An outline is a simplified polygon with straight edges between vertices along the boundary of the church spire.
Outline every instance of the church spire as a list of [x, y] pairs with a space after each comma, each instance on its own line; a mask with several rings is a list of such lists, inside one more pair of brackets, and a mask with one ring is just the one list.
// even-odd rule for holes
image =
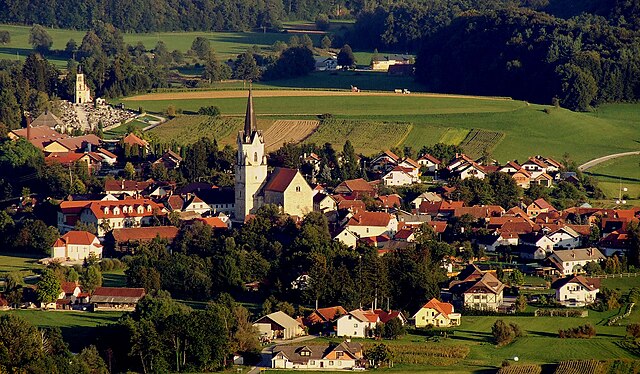
[[255, 112], [253, 106], [252, 94], [252, 90], [250, 86], [249, 92], [246, 111], [244, 129], [244, 135], [247, 137], [251, 136], [252, 132], [257, 130], [257, 122]]

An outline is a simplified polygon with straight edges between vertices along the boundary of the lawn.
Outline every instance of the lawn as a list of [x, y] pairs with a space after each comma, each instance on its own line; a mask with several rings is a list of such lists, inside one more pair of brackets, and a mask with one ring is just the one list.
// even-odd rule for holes
[[119, 126], [110, 130], [104, 132], [105, 139], [111, 139], [118, 138], [122, 136], [127, 133], [131, 125], [135, 129], [141, 130], [150, 124], [138, 120], [134, 120], [130, 122]]
[[110, 287], [127, 287], [126, 280], [126, 275], [124, 274], [124, 270], [115, 270], [111, 271], [102, 273], [103, 282], [101, 286]]
[[38, 270], [44, 268], [37, 261], [45, 256], [36, 256], [28, 254], [5, 254], [0, 254], [0, 274], [15, 271], [22, 271], [27, 275], [32, 274], [34, 270]]
[[606, 287], [612, 289], [619, 289], [623, 294], [627, 294], [630, 290], [630, 289], [635, 287], [640, 288], [640, 276], [636, 277], [613, 278], [601, 279], [601, 286]]
[[[589, 169], [585, 173], [590, 175], [597, 179], [599, 183], [599, 187], [605, 192], [606, 196], [612, 199], [616, 199], [621, 195], [627, 195], [632, 199], [640, 199], [640, 155], [632, 155], [610, 160]], [[627, 187], [627, 191], [621, 190]]]

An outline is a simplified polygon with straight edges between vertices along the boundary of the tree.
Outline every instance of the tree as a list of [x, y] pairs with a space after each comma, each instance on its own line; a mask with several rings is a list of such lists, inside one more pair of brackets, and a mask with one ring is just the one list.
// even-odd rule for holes
[[136, 171], [132, 163], [131, 162], [127, 162], [125, 165], [124, 169], [125, 177], [126, 179], [131, 180], [135, 179], [136, 173]]
[[523, 295], [519, 295], [516, 299], [515, 303], [515, 307], [517, 312], [524, 312], [526, 309], [527, 305], [527, 301], [525, 296]]
[[330, 22], [328, 16], [325, 14], [318, 14], [315, 19], [315, 24], [318, 29], [323, 31], [327, 31], [330, 27]]
[[45, 28], [40, 25], [36, 24], [31, 28], [29, 38], [29, 42], [38, 52], [43, 53], [48, 52], [53, 44], [53, 40]]
[[496, 344], [500, 346], [509, 344], [516, 338], [522, 336], [521, 328], [516, 324], [512, 323], [508, 324], [503, 321], [499, 319], [494, 324], [492, 327], [492, 335]]
[[332, 43], [331, 39], [326, 35], [321, 39], [321, 41], [320, 45], [322, 49], [328, 50], [331, 47]]
[[98, 374], [110, 374], [106, 364], [100, 355], [98, 351], [94, 345], [90, 345], [90, 346], [83, 348], [81, 352], [75, 357], [74, 367], [78, 368], [78, 371], [83, 373]]
[[343, 180], [353, 179], [358, 178], [361, 174], [354, 148], [349, 139], [347, 139], [343, 147], [342, 156], [343, 157], [341, 170], [343, 174]]
[[523, 273], [519, 270], [518, 269], [514, 269], [511, 273], [509, 277], [512, 284], [515, 285], [520, 285], [524, 284], [524, 277]]
[[11, 42], [11, 39], [9, 31], [3, 30], [1, 31], [0, 32], [0, 44], [7, 44]]
[[28, 368], [30, 364], [34, 363], [40, 358], [42, 350], [42, 339], [36, 328], [31, 325], [24, 319], [13, 314], [3, 314], [0, 318], [0, 358], [0, 367], [10, 373], [19, 373]]
[[200, 36], [197, 36], [192, 43], [191, 50], [193, 50], [200, 59], [206, 59], [211, 52], [211, 47], [210, 43], [208, 39]]
[[301, 39], [301, 43], [303, 47], [311, 51], [313, 50], [313, 42], [311, 38], [306, 34], [304, 34]]
[[45, 304], [50, 303], [56, 300], [60, 293], [61, 289], [60, 282], [54, 271], [50, 269], [45, 269], [42, 274], [41, 278], [37, 284], [37, 293], [39, 301]]
[[341, 66], [346, 69], [354, 67], [356, 61], [355, 57], [351, 48], [347, 43], [341, 49], [337, 56], [337, 63]]
[[392, 360], [393, 356], [391, 351], [389, 347], [385, 344], [379, 343], [368, 349], [364, 352], [364, 356], [373, 363], [373, 367], [379, 367], [384, 364], [387, 363], [387, 364]]
[[640, 324], [636, 323], [632, 323], [626, 326], [626, 333], [636, 339], [640, 338]]
[[277, 61], [269, 67], [265, 75], [265, 78], [270, 79], [277, 79], [293, 77], [307, 75], [315, 69], [315, 61], [311, 51], [306, 47], [290, 47], [283, 51]]
[[207, 115], [213, 117], [219, 117], [220, 115], [220, 111], [219, 107], [215, 106], [210, 106], [206, 107], [202, 107], [198, 109], [198, 114], [203, 115]]
[[65, 47], [65, 52], [66, 52], [71, 55], [77, 51], [78, 49], [78, 48], [77, 44], [74, 39], [69, 39]]
[[393, 318], [387, 322], [384, 326], [382, 337], [385, 339], [396, 339], [402, 336], [406, 333], [405, 327], [399, 318]]
[[497, 172], [489, 174], [489, 184], [493, 191], [493, 202], [506, 210], [510, 208], [518, 205], [523, 192], [514, 179], [506, 173]]
[[83, 288], [87, 290], [90, 294], [97, 288], [102, 286], [102, 273], [97, 265], [92, 265], [87, 268], [85, 273], [83, 274], [82, 281]]
[[252, 53], [248, 51], [238, 56], [236, 60], [234, 65], [235, 67], [233, 75], [236, 79], [248, 80], [257, 81], [260, 77], [260, 70], [257, 65], [256, 61]]

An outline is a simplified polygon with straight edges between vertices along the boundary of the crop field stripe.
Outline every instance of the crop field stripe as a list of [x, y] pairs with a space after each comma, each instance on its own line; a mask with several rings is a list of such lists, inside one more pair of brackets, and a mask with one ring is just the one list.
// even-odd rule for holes
[[469, 134], [470, 130], [465, 129], [453, 128], [447, 128], [440, 138], [439, 142], [444, 144], [453, 145], [458, 145], [462, 143], [466, 138]]
[[264, 137], [266, 142], [265, 147], [267, 151], [275, 150], [285, 143], [292, 143], [296, 144], [302, 142], [312, 134], [319, 126], [320, 122], [316, 120], [277, 120], [264, 133]]
[[413, 124], [409, 124], [406, 129], [405, 133], [401, 139], [393, 146], [396, 147], [396, 148], [401, 146], [407, 139], [409, 135], [413, 129]]
[[464, 140], [459, 144], [470, 157], [479, 157], [486, 151], [490, 151], [494, 149], [504, 136], [504, 133], [500, 132], [489, 131], [478, 129], [472, 129]]

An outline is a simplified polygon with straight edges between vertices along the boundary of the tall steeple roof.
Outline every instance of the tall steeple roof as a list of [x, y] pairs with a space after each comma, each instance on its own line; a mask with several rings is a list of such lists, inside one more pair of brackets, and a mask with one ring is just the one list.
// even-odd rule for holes
[[244, 132], [244, 136], [251, 136], [252, 132], [257, 130], [257, 122], [255, 112], [253, 106], [252, 94], [252, 90], [250, 86], [245, 117]]

